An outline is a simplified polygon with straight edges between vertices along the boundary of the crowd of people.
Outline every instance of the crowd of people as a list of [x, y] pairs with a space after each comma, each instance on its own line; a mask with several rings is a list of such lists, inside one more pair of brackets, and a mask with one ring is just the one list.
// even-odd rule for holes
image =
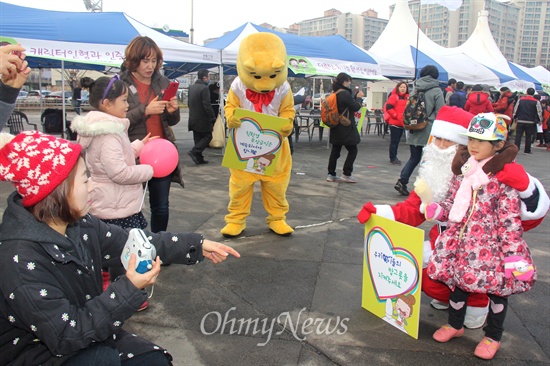
[[[138, 163], [142, 148], [153, 139], [176, 140], [171, 128], [181, 120], [176, 96], [167, 101], [160, 98], [170, 81], [160, 73], [164, 55], [151, 38], [138, 36], [127, 46], [121, 76], [82, 79], [78, 85], [89, 90], [92, 111], [75, 119], [71, 126], [78, 136], [76, 143], [35, 131], [25, 131], [17, 135], [0, 134], [0, 180], [11, 182], [16, 190], [10, 195], [0, 229], [0, 322], [3, 334], [11, 334], [0, 347], [10, 347], [11, 351], [0, 353], [0, 364], [78, 364], [169, 365], [172, 357], [166, 350], [144, 339], [126, 334], [119, 326], [147, 303], [146, 287], [155, 283], [163, 264], [178, 263], [192, 265], [209, 258], [215, 264], [240, 254], [229, 246], [207, 239], [196, 233], [168, 233], [170, 185], [174, 181], [184, 185], [179, 165], [167, 176], [157, 177], [152, 166]], [[425, 128], [405, 133], [410, 155], [394, 188], [408, 199], [394, 205], [364, 204], [357, 217], [362, 225], [375, 213], [416, 227], [427, 220], [437, 222], [424, 249], [423, 291], [432, 298], [432, 307], [449, 310], [448, 323], [435, 332], [432, 338], [443, 343], [462, 335], [465, 329], [484, 326], [485, 335], [473, 353], [480, 358], [493, 359], [501, 344], [508, 296], [530, 290], [538, 275], [528, 245], [522, 238], [523, 232], [539, 225], [550, 207], [550, 201], [540, 182], [514, 161], [525, 133], [525, 153], [529, 154], [540, 124], [539, 147], [548, 146], [549, 104], [536, 99], [533, 88], [516, 100], [508, 88], [502, 88], [496, 102], [477, 84], [467, 93], [464, 83], [451, 78], [445, 91], [439, 87], [437, 67], [430, 65], [423, 67], [413, 89], [423, 92], [428, 123]], [[352, 173], [360, 139], [353, 113], [361, 108], [363, 93], [352, 93], [352, 77], [340, 72], [331, 86], [337, 97], [338, 112], [348, 115], [350, 126], [339, 125], [331, 130], [327, 182], [357, 183]], [[189, 130], [193, 132], [194, 146], [188, 154], [196, 165], [207, 164], [202, 153], [210, 141], [217, 114], [216, 87], [210, 87], [208, 70], [199, 70], [198, 79], [189, 92]], [[22, 46], [13, 45], [0, 48], [0, 127], [4, 126], [15, 105], [15, 98], [30, 72]], [[131, 228], [143, 229], [160, 254], [146, 273], [136, 272], [136, 259], [133, 255], [126, 270], [119, 259]], [[404, 111], [410, 91], [407, 82], [398, 83], [386, 104], [391, 134], [389, 149], [390, 164], [402, 165], [397, 155], [404, 124]], [[235, 222], [237, 202], [230, 203], [223, 236], [238, 237], [246, 227], [242, 215]], [[286, 210], [278, 220], [268, 222], [273, 232], [286, 237], [294, 231], [284, 220], [289, 205], [284, 194], [279, 206]], [[238, 81], [232, 88], [230, 112], [239, 106], [239, 98], [248, 94]], [[145, 189], [149, 189], [150, 225], [141, 211]], [[343, 146], [348, 151], [340, 177], [336, 168]], [[253, 182], [243, 192], [230, 191], [231, 201], [250, 193]], [[414, 171], [420, 165], [413, 190], [408, 185]], [[506, 271], [508, 263], [521, 264], [517, 272]], [[285, 171], [281, 185], [285, 192], [290, 179]], [[233, 186], [242, 172], [231, 170]], [[277, 183], [268, 181], [265, 190], [269, 193]], [[515, 124], [515, 143], [508, 138]], [[239, 128], [238, 121], [231, 120], [233, 128]], [[288, 92], [286, 84], [276, 86]]]

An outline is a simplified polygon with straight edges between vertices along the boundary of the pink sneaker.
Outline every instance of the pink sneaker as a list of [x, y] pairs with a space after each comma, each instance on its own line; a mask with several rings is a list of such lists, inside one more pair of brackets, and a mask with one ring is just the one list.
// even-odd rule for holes
[[447, 342], [451, 339], [457, 337], [461, 337], [464, 333], [464, 327], [458, 330], [454, 328], [448, 324], [446, 324], [439, 329], [433, 334], [433, 338], [437, 341], [443, 343]]
[[480, 358], [484, 359], [489, 360], [493, 358], [497, 352], [500, 346], [500, 342], [499, 342], [485, 336], [477, 346], [475, 350], [474, 355]]
[[149, 304], [147, 300], [139, 307], [138, 312], [139, 312], [143, 311], [147, 309]]

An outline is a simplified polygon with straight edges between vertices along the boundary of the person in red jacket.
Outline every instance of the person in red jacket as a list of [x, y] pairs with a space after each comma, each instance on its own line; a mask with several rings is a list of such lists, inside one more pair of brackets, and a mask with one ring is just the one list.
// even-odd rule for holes
[[385, 107], [389, 117], [388, 123], [390, 127], [390, 140], [389, 151], [390, 163], [394, 165], [401, 165], [401, 161], [397, 157], [397, 153], [399, 144], [404, 131], [403, 126], [404, 112], [409, 94], [408, 86], [406, 82], [399, 82], [389, 97]]
[[500, 90], [500, 97], [497, 102], [491, 104], [494, 108], [494, 112], [504, 114], [508, 116], [511, 120], [505, 120], [509, 128], [511, 124], [512, 120], [515, 101], [511, 91], [508, 87], [502, 87]]
[[[418, 175], [418, 181], [423, 180], [431, 192], [432, 201], [436, 202], [446, 195], [453, 175], [451, 167], [454, 159], [463, 157], [468, 139], [463, 135], [473, 115], [457, 107], [444, 106], [440, 110], [434, 122], [431, 132], [431, 140], [425, 148]], [[550, 199], [540, 181], [526, 173], [522, 166], [513, 162], [518, 150], [514, 144], [508, 144], [492, 161], [491, 165], [485, 164], [486, 173], [497, 172], [496, 177], [502, 182], [519, 191], [522, 200], [521, 217], [524, 230], [530, 230], [541, 223], [550, 207]], [[372, 213], [416, 227], [425, 222], [424, 209], [427, 204], [416, 192], [417, 182], [406, 200], [393, 205], [365, 203], [357, 217], [360, 223], [364, 224], [369, 220]], [[432, 280], [424, 269], [422, 273], [422, 291], [432, 299], [431, 306], [437, 309], [447, 309], [451, 290], [444, 283]], [[475, 294], [468, 299], [465, 326], [471, 329], [483, 326], [487, 313], [488, 297], [483, 294]], [[445, 228], [445, 224], [435, 224], [429, 232], [429, 238], [425, 241], [423, 257], [425, 267], [434, 249], [435, 240]]]
[[467, 100], [464, 109], [475, 115], [480, 113], [491, 112], [495, 112], [492, 104], [487, 93], [483, 91], [481, 85], [477, 84], [472, 88], [472, 92], [468, 94]]

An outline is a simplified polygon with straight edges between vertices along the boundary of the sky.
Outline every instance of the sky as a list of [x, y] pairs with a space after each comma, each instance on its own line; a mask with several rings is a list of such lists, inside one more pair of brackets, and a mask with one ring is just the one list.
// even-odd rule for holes
[[[103, 0], [103, 12], [123, 12], [138, 21], [150, 27], [162, 27], [167, 24], [170, 29], [181, 30], [190, 33], [192, 17], [194, 31], [193, 39], [195, 44], [202, 45], [204, 40], [209, 38], [218, 37], [248, 22], [256, 24], [268, 23], [274, 26], [283, 28], [300, 21], [322, 17], [325, 11], [334, 8], [344, 13], [349, 12], [358, 14], [371, 8], [378, 12], [378, 17], [388, 19], [389, 15], [389, 6], [395, 3], [395, 0], [280, 0], [274, 1], [260, 0]], [[0, 0], [4, 2], [22, 6], [49, 10], [87, 12], [83, 0]], [[193, 17], [191, 16], [191, 3], [193, 7]]]

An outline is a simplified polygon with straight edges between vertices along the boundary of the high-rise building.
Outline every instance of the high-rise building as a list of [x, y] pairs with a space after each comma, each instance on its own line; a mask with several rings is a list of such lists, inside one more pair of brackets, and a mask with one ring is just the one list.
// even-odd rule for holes
[[366, 11], [361, 14], [343, 13], [335, 9], [331, 9], [324, 12], [325, 16], [302, 21], [298, 23], [298, 35], [303, 36], [318, 36], [341, 35], [349, 41], [366, 49], [370, 48], [382, 32], [388, 20], [378, 18], [378, 13], [371, 9]]
[[524, 66], [533, 67], [538, 65], [542, 65], [548, 68], [550, 64], [550, 0], [540, 0], [536, 1], [528, 0], [512, 0], [509, 2], [520, 9], [520, 14], [517, 31], [517, 43], [516, 52], [514, 56], [514, 61]]
[[[433, 4], [425, 4], [420, 6], [421, 0], [412, 0], [408, 2], [412, 14], [422, 30], [433, 42], [445, 47], [456, 47], [464, 43], [474, 31], [480, 11], [485, 10], [489, 12], [488, 20], [492, 35], [500, 50], [507, 59], [526, 66], [550, 65], [550, 0], [510, 0], [505, 2], [494, 0], [464, 0], [462, 5], [457, 11], [450, 11], [445, 7]], [[391, 5], [389, 12], [393, 12], [395, 6]]]

